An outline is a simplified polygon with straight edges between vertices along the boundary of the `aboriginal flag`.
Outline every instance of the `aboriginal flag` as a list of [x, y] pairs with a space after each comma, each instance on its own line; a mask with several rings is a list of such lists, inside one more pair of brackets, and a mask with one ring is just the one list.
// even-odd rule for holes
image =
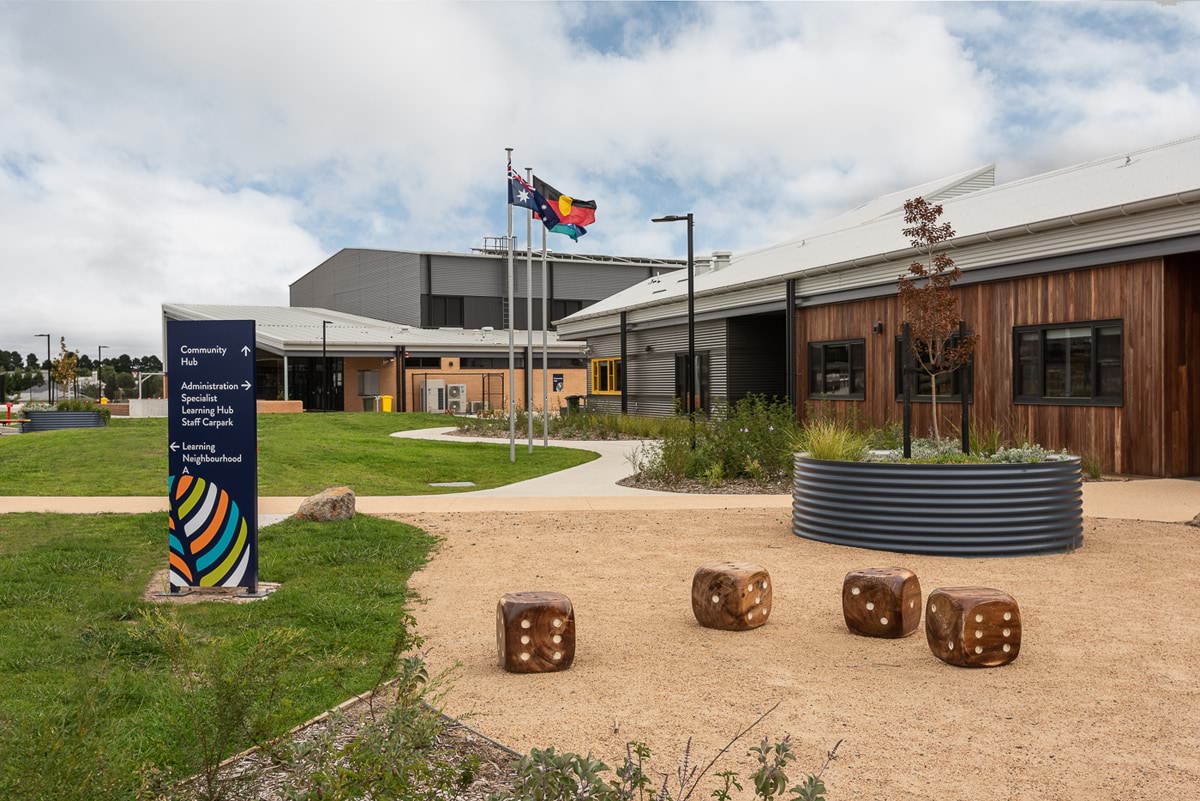
[[560, 223], [581, 226], [592, 225], [595, 221], [596, 202], [592, 200], [580, 200], [561, 193], [556, 189], [534, 175], [533, 180], [533, 189], [546, 200], [557, 215]]

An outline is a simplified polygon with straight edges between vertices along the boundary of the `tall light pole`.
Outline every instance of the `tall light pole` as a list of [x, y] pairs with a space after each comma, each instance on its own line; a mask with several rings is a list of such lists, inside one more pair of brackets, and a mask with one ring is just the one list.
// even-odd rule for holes
[[97, 384], [98, 389], [97, 402], [99, 402], [104, 393], [102, 374], [102, 351], [111, 346], [99, 345], [98, 348], [98, 359], [96, 368]]
[[47, 341], [47, 382], [48, 402], [52, 403], [54, 399], [53, 386], [53, 381], [51, 373], [51, 334], [36, 334], [35, 337], [45, 337]]
[[[687, 286], [688, 308], [687, 314], [688, 336], [688, 359], [685, 380], [685, 390], [687, 397], [688, 412], [691, 424], [691, 448], [695, 450], [695, 437], [696, 383], [695, 330], [694, 281], [695, 277], [694, 262], [694, 217], [692, 212], [685, 215], [671, 215], [651, 219], [656, 223], [687, 221]], [[622, 365], [623, 371], [627, 367]]]
[[326, 336], [327, 326], [333, 322], [326, 320], [322, 320], [322, 364], [323, 370], [322, 393], [322, 411], [328, 412], [329, 384], [329, 375], [327, 355], [327, 338]]

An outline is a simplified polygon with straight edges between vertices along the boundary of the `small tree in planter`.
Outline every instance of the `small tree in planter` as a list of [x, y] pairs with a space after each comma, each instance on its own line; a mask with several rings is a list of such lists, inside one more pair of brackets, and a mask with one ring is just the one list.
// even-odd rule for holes
[[70, 388], [77, 375], [78, 353], [69, 351], [65, 343], [65, 337], [61, 337], [60, 342], [60, 357], [51, 363], [51, 376], [53, 382], [61, 387], [63, 398], [69, 394]]
[[[978, 339], [974, 333], [954, 341], [959, 318], [956, 298], [950, 288], [961, 276], [961, 271], [946, 252], [938, 250], [938, 246], [956, 234], [948, 222], [937, 222], [943, 211], [942, 205], [931, 205], [922, 197], [906, 200], [904, 207], [904, 234], [923, 257], [909, 264], [908, 274], [898, 278], [899, 295], [910, 329], [912, 355], [917, 366], [930, 376], [934, 439], [940, 442], [937, 402], [938, 377], [952, 373], [968, 363]], [[964, 386], [962, 403], [966, 403]]]

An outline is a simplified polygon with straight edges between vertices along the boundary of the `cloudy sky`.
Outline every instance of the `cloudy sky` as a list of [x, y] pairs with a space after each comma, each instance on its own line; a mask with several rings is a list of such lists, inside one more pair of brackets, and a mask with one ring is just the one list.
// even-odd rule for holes
[[1200, 132], [1200, 4], [568, 4], [0, 3], [0, 348], [44, 352], [45, 331], [90, 354], [101, 344], [135, 355], [159, 352], [161, 302], [287, 304], [289, 284], [342, 246], [465, 251], [505, 231], [504, 148], [567, 194], [598, 201], [597, 223], [579, 244], [555, 235], [552, 248], [594, 253], [682, 256], [683, 227], [649, 224], [651, 215], [695, 211], [698, 252], [769, 245], [874, 196], [993, 161], [1000, 181]]

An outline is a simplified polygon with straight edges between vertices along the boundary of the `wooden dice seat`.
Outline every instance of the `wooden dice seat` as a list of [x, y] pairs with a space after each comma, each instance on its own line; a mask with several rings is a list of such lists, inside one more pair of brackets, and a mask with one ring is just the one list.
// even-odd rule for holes
[[518, 592], [503, 595], [498, 603], [496, 613], [498, 662], [507, 671], [517, 673], [539, 673], [565, 670], [571, 665], [575, 652], [575, 625], [573, 607], [568, 597], [560, 593], [550, 592]]
[[773, 586], [768, 572], [759, 565], [747, 563], [715, 562], [702, 565], [695, 571], [692, 587], [692, 609], [697, 620], [703, 627], [732, 631], [753, 629], [765, 624], [772, 610]]
[[1017, 658], [1021, 643], [1021, 617], [1017, 603], [1012, 596], [999, 590], [982, 587], [937, 588], [929, 596], [926, 606], [926, 633], [929, 646], [934, 655], [948, 664], [964, 667], [994, 667], [1008, 664]]
[[921, 587], [916, 573], [900, 566], [854, 570], [845, 575], [842, 591], [842, 607], [845, 622], [849, 631], [857, 635], [884, 638], [900, 638], [913, 633], [918, 627], [922, 611]]

